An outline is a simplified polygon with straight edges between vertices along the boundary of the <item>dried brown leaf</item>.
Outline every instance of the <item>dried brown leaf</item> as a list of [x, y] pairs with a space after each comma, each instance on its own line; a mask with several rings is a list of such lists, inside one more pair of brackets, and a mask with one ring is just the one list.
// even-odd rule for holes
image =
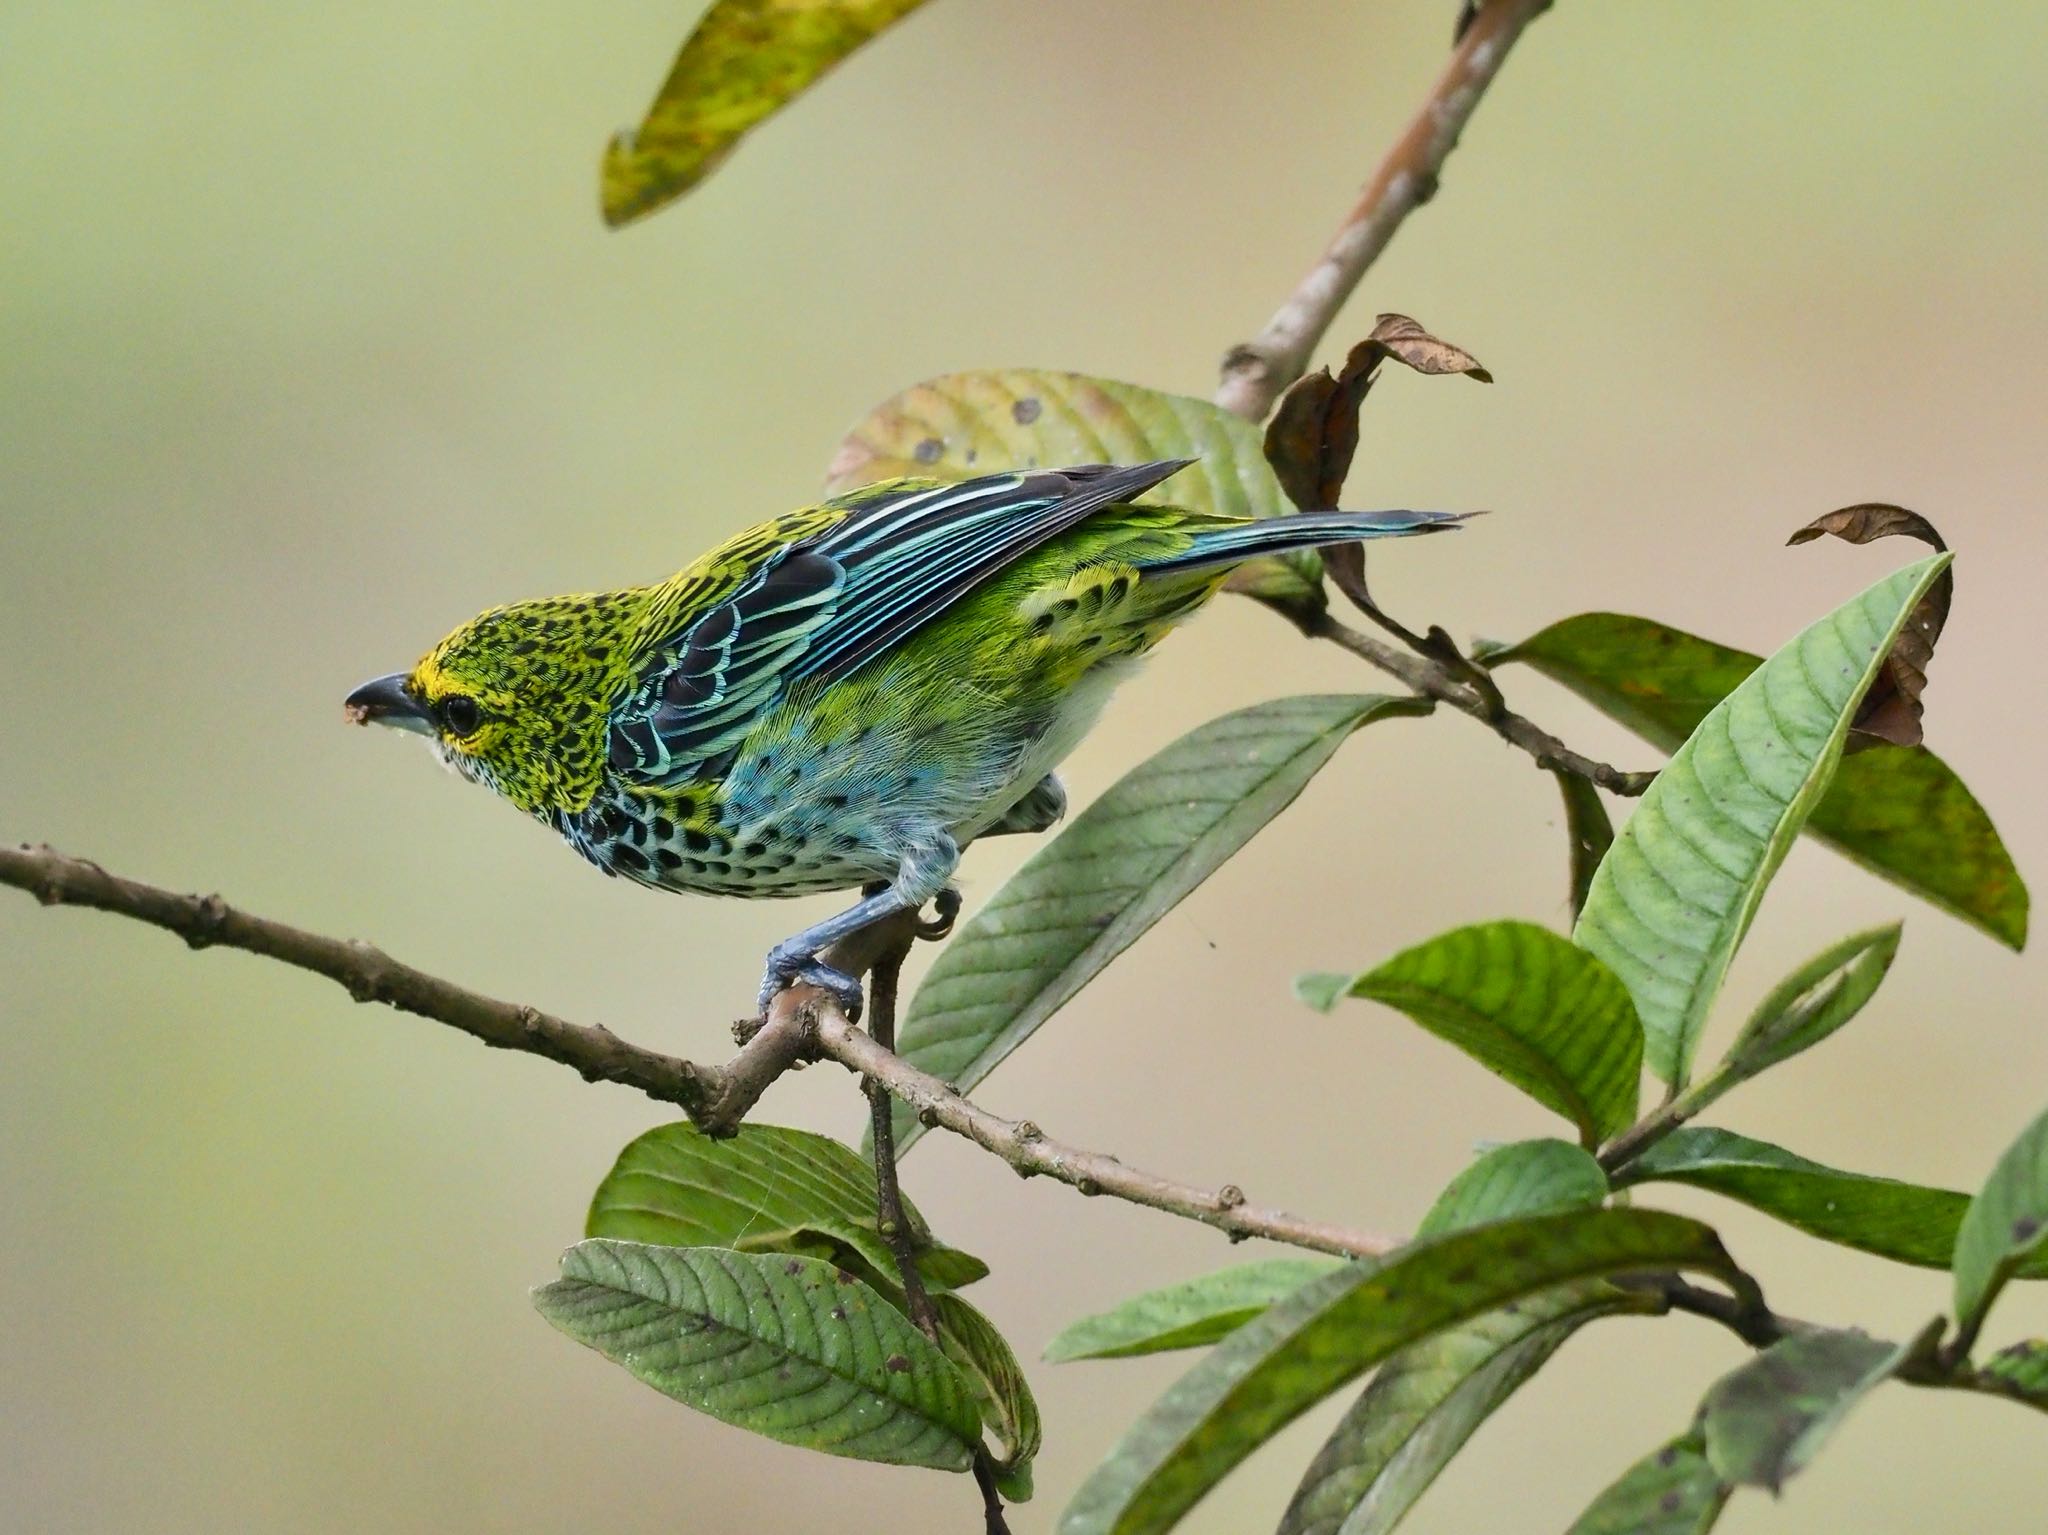
[[[1953, 596], [1953, 566], [1942, 573], [1910, 616], [1852, 722], [1849, 751], [1885, 742], [1910, 748], [1922, 743], [1923, 697], [1933, 651], [1949, 615]], [[1866, 502], [1831, 512], [1799, 528], [1787, 541], [1793, 547], [1829, 534], [1859, 546], [1889, 536], [1911, 536], [1942, 552], [1948, 547], [1928, 519], [1899, 505]]]
[[[1488, 383], [1492, 377], [1467, 351], [1432, 335], [1410, 316], [1381, 314], [1371, 334], [1352, 349], [1335, 377], [1326, 368], [1304, 376], [1285, 393], [1267, 429], [1264, 454], [1290, 499], [1304, 512], [1336, 508], [1359, 444], [1359, 412], [1383, 362], [1390, 358], [1424, 374], [1462, 373]], [[1322, 550], [1323, 562], [1333, 583], [1353, 602], [1368, 611], [1377, 611], [1366, 585], [1363, 548], [1357, 544]]]

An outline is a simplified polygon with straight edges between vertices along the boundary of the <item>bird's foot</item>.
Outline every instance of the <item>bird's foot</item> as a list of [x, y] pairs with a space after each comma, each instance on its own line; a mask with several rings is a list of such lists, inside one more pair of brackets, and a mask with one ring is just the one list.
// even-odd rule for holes
[[761, 1016], [766, 1018], [777, 995], [792, 984], [805, 984], [815, 986], [827, 992], [849, 1021], [857, 1021], [862, 1010], [863, 996], [861, 984], [857, 978], [823, 961], [811, 952], [779, 946], [770, 952], [759, 997]]
[[951, 933], [963, 903], [961, 892], [956, 888], [949, 886], [942, 889], [933, 900], [934, 915], [930, 920], [920, 921], [915, 930], [918, 938], [929, 941], [941, 940]]

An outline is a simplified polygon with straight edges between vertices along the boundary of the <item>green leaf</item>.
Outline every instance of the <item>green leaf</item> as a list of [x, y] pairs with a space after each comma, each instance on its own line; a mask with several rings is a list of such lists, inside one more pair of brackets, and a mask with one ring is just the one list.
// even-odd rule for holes
[[[944, 375], [911, 387], [874, 408], [844, 439], [828, 471], [828, 492], [836, 493], [886, 478], [921, 475], [949, 480], [1002, 470], [1092, 462], [1139, 463], [1177, 456], [1198, 460], [1138, 501], [1255, 517], [1287, 515], [1294, 510], [1265, 456], [1263, 428], [1205, 400], [1075, 373], [1037, 369], [990, 369]], [[1326, 607], [1319, 557], [1313, 553], [1251, 562], [1232, 574], [1229, 589], [1247, 593], [1300, 619]]]
[[1570, 857], [1570, 907], [1575, 921], [1582, 910], [1595, 872], [1614, 839], [1611, 821], [1596, 785], [1578, 774], [1559, 769], [1553, 771], [1565, 808]]
[[[1443, 1331], [1388, 1356], [1314, 1459], [1282, 1518], [1281, 1535], [1375, 1535], [1393, 1529], [1480, 1424], [1547, 1360], [1579, 1326], [1602, 1315], [1654, 1306], [1650, 1297], [1615, 1289], [1601, 1281], [1582, 1281], [1531, 1296], [1520, 1303]], [[1560, 1140], [1535, 1140], [1495, 1148], [1452, 1181], [1435, 1204], [1417, 1236], [1439, 1235], [1491, 1221], [1597, 1205], [1608, 1190], [1599, 1165], [1581, 1148]]]
[[637, 132], [616, 134], [606, 151], [601, 178], [601, 207], [606, 224], [615, 228], [652, 212], [690, 190], [724, 160], [744, 134], [807, 89], [851, 52], [919, 6], [924, 0], [716, 0], [686, 41]]
[[1731, 1490], [1722, 1483], [1707, 1460], [1700, 1435], [1696, 1432], [1676, 1439], [1636, 1463], [1594, 1501], [1571, 1527], [1567, 1535], [1703, 1535], [1715, 1524]]
[[[1343, 989], [1347, 995], [1379, 1001], [1397, 1009], [1575, 1124], [1589, 1146], [1628, 1125], [1635, 1116], [1644, 1036], [1625, 986], [1596, 957], [1546, 929], [1522, 922], [1502, 921], [1460, 928], [1423, 943], [1354, 978]], [[1300, 988], [1305, 997], [1320, 998], [1329, 989], [1319, 976]]]
[[1983, 1189], [1970, 1203], [1957, 1234], [1954, 1263], [1956, 1315], [1964, 1333], [1972, 1338], [2003, 1284], [2048, 1245], [2048, 1112], [2037, 1118], [2004, 1153]]
[[1029, 1465], [1043, 1444], [1040, 1413], [1022, 1368], [1008, 1342], [985, 1315], [955, 1294], [939, 1294], [932, 1297], [943, 1350], [961, 1372], [974, 1395], [984, 1424], [1003, 1448], [996, 1467], [1002, 1474], [1021, 1473], [1015, 1483], [1022, 1493], [1006, 1492], [1012, 1502], [1029, 1500]]
[[[586, 1236], [681, 1247], [729, 1247], [744, 1251], [797, 1252], [841, 1263], [851, 1255], [871, 1274], [894, 1278], [895, 1257], [877, 1229], [875, 1180], [871, 1166], [846, 1145], [806, 1131], [749, 1122], [730, 1138], [712, 1139], [684, 1121], [650, 1130], [627, 1145], [596, 1191], [586, 1221]], [[906, 1198], [905, 1211], [920, 1273], [935, 1288], [952, 1288], [986, 1276], [988, 1266], [968, 1254], [936, 1243], [923, 1218]]]
[[1859, 1332], [1816, 1329], [1791, 1336], [1768, 1348], [1718, 1381], [1702, 1400], [1701, 1425], [1707, 1459], [1720, 1479], [1731, 1484], [1759, 1486], [1777, 1493], [1785, 1480], [1806, 1466], [1856, 1402], [1895, 1371], [1914, 1345], [1895, 1345]]
[[1709, 1009], [1766, 887], [1834, 772], [1853, 713], [1902, 624], [1950, 557], [1937, 554], [1892, 574], [1809, 628], [1756, 670], [1708, 714], [1644, 795], [1596, 875], [1574, 938], [1616, 970], [1633, 995], [1646, 1032], [1648, 1065], [1664, 1082], [1683, 1087]]
[[1143, 1535], [1168, 1528], [1236, 1464], [1304, 1410], [1402, 1347], [1531, 1295], [1573, 1281], [1643, 1269], [1686, 1268], [1743, 1282], [1709, 1227], [1656, 1211], [1595, 1209], [1498, 1222], [1411, 1246], [1377, 1263], [1353, 1264], [1304, 1286], [1225, 1339], [1147, 1411], [1079, 1490], [1060, 1522], [1063, 1535]]
[[1608, 1193], [1608, 1180], [1599, 1163], [1581, 1147], [1551, 1137], [1504, 1144], [1488, 1150], [1448, 1183], [1416, 1230], [1417, 1239], [1426, 1239], [1512, 1216], [1527, 1216], [1599, 1205]]
[[2034, 1339], [2014, 1344], [2000, 1350], [1978, 1368], [1979, 1377], [2000, 1391], [2032, 1406], [2048, 1411], [2048, 1340]]
[[[1374, 720], [1428, 712], [1424, 701], [1368, 695], [1306, 695], [1255, 705], [1204, 724], [1128, 773], [1032, 858], [947, 944], [912, 1000], [898, 1035], [898, 1054], [965, 1092], [981, 1080], [1098, 973], [1287, 806], [1352, 733]], [[923, 1127], [899, 1104], [896, 1121], [899, 1152], [915, 1142]]]
[[1896, 954], [1901, 934], [1900, 924], [1895, 923], [1846, 937], [1793, 972], [1760, 1002], [1717, 1070], [1730, 1087], [1820, 1043], [1855, 1016], [1878, 989]]
[[[1857, 863], [2018, 950], [2025, 945], [2029, 903], [2026, 887], [1985, 810], [1943, 760], [1922, 748], [1878, 747], [1847, 757], [1807, 823], [1806, 831]], [[1722, 699], [1761, 665], [1760, 658], [1645, 619], [1609, 613], [1591, 613], [1560, 621], [1519, 644], [1491, 649], [1486, 662], [1525, 661], [1667, 752], [1675, 750]]]
[[1049, 1362], [1117, 1358], [1206, 1345], [1217, 1341], [1264, 1312], [1270, 1305], [1307, 1282], [1342, 1266], [1336, 1259], [1278, 1258], [1237, 1266], [1135, 1296], [1106, 1312], [1081, 1319], [1063, 1330], [1048, 1344], [1043, 1357]]
[[[1934, 1268], [1948, 1268], [1956, 1249], [1957, 1233], [1970, 1200], [1962, 1193], [1844, 1171], [1815, 1162], [1768, 1143], [1715, 1128], [1685, 1127], [1656, 1142], [1613, 1176], [1619, 1186], [1655, 1180], [1684, 1183], [1732, 1197], [1811, 1235], [1898, 1262]], [[2048, 1255], [2027, 1266], [2032, 1275], [2048, 1274]]]
[[970, 1387], [957, 1370], [909, 1320], [866, 1285], [827, 1263], [796, 1256], [741, 1253], [722, 1248], [683, 1248], [591, 1239], [565, 1252], [561, 1279], [534, 1291], [534, 1302], [546, 1320], [668, 1396], [730, 1424], [786, 1443], [857, 1459], [958, 1471], [967, 1470], [980, 1437], [980, 1419]]

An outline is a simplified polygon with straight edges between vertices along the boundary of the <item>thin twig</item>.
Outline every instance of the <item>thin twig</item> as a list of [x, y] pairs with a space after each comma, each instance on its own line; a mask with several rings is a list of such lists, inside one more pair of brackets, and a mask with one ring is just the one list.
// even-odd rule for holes
[[1550, 0], [1488, 0], [1464, 29], [1445, 68], [1422, 107], [1375, 172], [1323, 255], [1255, 339], [1232, 348], [1225, 358], [1215, 403], [1253, 421], [1263, 420], [1282, 391], [1302, 374], [1317, 344], [1364, 274], [1408, 215], [1433, 197], [1445, 162], [1481, 98], [1522, 31], [1549, 6]]
[[1656, 776], [1654, 772], [1627, 772], [1574, 751], [1526, 717], [1502, 706], [1497, 693], [1488, 696], [1457, 676], [1444, 661], [1408, 653], [1349, 626], [1325, 611], [1304, 622], [1305, 633], [1329, 641], [1393, 676], [1418, 693], [1444, 703], [1479, 720], [1508, 743], [1529, 754], [1540, 769], [1572, 772], [1617, 795], [1632, 797], [1642, 795]]
[[[32, 893], [48, 905], [82, 905], [165, 928], [196, 947], [221, 946], [252, 952], [333, 979], [360, 1001], [378, 1001], [456, 1028], [494, 1047], [521, 1051], [570, 1065], [587, 1079], [617, 1082], [681, 1107], [707, 1133], [730, 1133], [781, 1071], [821, 1053], [879, 1079], [897, 1097], [1006, 1160], [1023, 1175], [1047, 1174], [1077, 1187], [1203, 1222], [1238, 1238], [1257, 1236], [1314, 1250], [1354, 1256], [1378, 1256], [1399, 1244], [1392, 1238], [1316, 1222], [1248, 1203], [1236, 1187], [1207, 1190], [1128, 1168], [1112, 1157], [1050, 1142], [1028, 1123], [1000, 1120], [882, 1047], [846, 1020], [823, 991], [805, 986], [788, 989], [728, 1066], [711, 1068], [630, 1044], [601, 1026], [578, 1024], [486, 996], [402, 964], [367, 944], [318, 935], [237, 910], [216, 897], [181, 894], [110, 874], [96, 865], [49, 848], [0, 848], [0, 882]], [[903, 925], [883, 924], [857, 935], [829, 955], [841, 968], [864, 973], [890, 944], [901, 941]]]
[[1170, 1180], [1127, 1166], [1111, 1155], [1080, 1149], [1049, 1137], [1032, 1122], [1007, 1120], [978, 1106], [944, 1082], [883, 1049], [873, 1038], [832, 1010], [822, 1010], [815, 1040], [820, 1054], [874, 1080], [915, 1111], [924, 1123], [959, 1134], [1005, 1161], [1022, 1176], [1047, 1175], [1090, 1195], [1105, 1194], [1214, 1226], [1236, 1240], [1261, 1237], [1312, 1250], [1353, 1257], [1378, 1257], [1401, 1245], [1401, 1239], [1309, 1220], [1279, 1209], [1251, 1203], [1236, 1185], [1210, 1189]]

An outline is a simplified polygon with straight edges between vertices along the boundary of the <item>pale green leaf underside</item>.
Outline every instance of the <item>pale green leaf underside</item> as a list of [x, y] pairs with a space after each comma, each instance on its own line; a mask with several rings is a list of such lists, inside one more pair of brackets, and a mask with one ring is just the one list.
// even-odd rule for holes
[[1023, 1370], [1007, 1340], [985, 1315], [955, 1294], [939, 1294], [932, 1297], [943, 1350], [962, 1373], [976, 1399], [985, 1426], [995, 1435], [1003, 1450], [997, 1465], [1004, 1471], [1027, 1467], [1042, 1445], [1043, 1434], [1040, 1413]]
[[1599, 1495], [1570, 1528], [1567, 1535], [1704, 1535], [1716, 1522], [1731, 1489], [1722, 1483], [1707, 1459], [1698, 1433], [1676, 1439], [1641, 1459]]
[[2009, 1276], [2048, 1249], [2048, 1113], [2041, 1114], [2004, 1153], [1982, 1190], [1971, 1202], [1957, 1234], [1954, 1267], [1955, 1308], [1958, 1320], [1966, 1326], [1982, 1317]]
[[958, 1371], [914, 1325], [868, 1286], [826, 1263], [800, 1257], [590, 1239], [563, 1254], [562, 1278], [533, 1292], [536, 1306], [553, 1325], [678, 1401], [738, 1427], [790, 1444], [855, 1459], [966, 1471], [980, 1437], [980, 1418], [971, 1390]]
[[[586, 1236], [685, 1247], [729, 1247], [749, 1251], [798, 1252], [829, 1259], [848, 1249], [875, 1274], [894, 1279], [895, 1258], [877, 1230], [875, 1181], [871, 1166], [848, 1146], [812, 1132], [750, 1122], [729, 1138], [713, 1138], [682, 1121], [648, 1131], [627, 1145], [596, 1191], [586, 1221]], [[921, 1272], [929, 1284], [945, 1289], [986, 1275], [986, 1266], [967, 1254], [936, 1244], [923, 1218], [906, 1199], [906, 1211]]]
[[1617, 972], [1633, 996], [1647, 1036], [1647, 1063], [1664, 1082], [1683, 1084], [1709, 1009], [1772, 874], [1828, 784], [1856, 705], [1916, 601], [1949, 561], [1938, 554], [1887, 577], [1809, 628], [1756, 670], [1707, 715], [1646, 792], [1596, 873], [1574, 938]]
[[1785, 1480], [1806, 1466], [1858, 1401], [1893, 1372], [1906, 1356], [1907, 1348], [1851, 1331], [1816, 1330], [1793, 1335], [1763, 1351], [1716, 1383], [1702, 1400], [1701, 1424], [1708, 1461], [1723, 1482], [1779, 1490]]
[[[1927, 749], [1880, 746], [1845, 757], [1807, 824], [1809, 834], [1880, 876], [2017, 949], [2025, 944], [2029, 912], [2029, 893], [1987, 812], [1950, 767]], [[1514, 660], [1533, 666], [1666, 752], [1675, 750], [1714, 707], [1762, 663], [1758, 657], [1644, 618], [1597, 611], [1561, 620], [1516, 645], [1494, 649], [1488, 664]]]
[[[1626, 1127], [1635, 1118], [1644, 1035], [1627, 990], [1599, 959], [1551, 931], [1525, 922], [1501, 921], [1459, 928], [1412, 948], [1349, 981], [1345, 993], [1391, 1005], [1571, 1121], [1590, 1145]], [[1328, 991], [1318, 976], [1299, 988], [1307, 999], [1317, 1000]]]
[[1311, 1282], [1223, 1340], [1141, 1417], [1078, 1491], [1059, 1525], [1064, 1535], [1147, 1535], [1170, 1527], [1238, 1462], [1306, 1409], [1401, 1347], [1559, 1284], [1632, 1270], [1672, 1267], [1729, 1275], [1730, 1262], [1708, 1227], [1663, 1212], [1599, 1209], [1499, 1222], [1414, 1245], [1376, 1264], [1355, 1264]]
[[616, 227], [646, 215], [687, 192], [720, 164], [745, 133], [797, 96], [857, 48], [922, 4], [924, 0], [716, 0], [690, 34], [637, 131], [617, 134], [606, 150], [601, 178], [601, 205], [606, 224]]
[[1749, 1078], [1818, 1044], [1853, 1018], [1876, 992], [1896, 954], [1902, 928], [1896, 923], [1846, 937], [1794, 971], [1760, 1002], [1723, 1061], [1719, 1071], [1733, 1081]]
[[1342, 1266], [1335, 1259], [1281, 1258], [1235, 1266], [1132, 1297], [1108, 1311], [1079, 1320], [1063, 1330], [1045, 1347], [1044, 1358], [1049, 1362], [1117, 1358], [1205, 1345], [1224, 1337], [1303, 1284]]
[[[912, 1000], [898, 1035], [898, 1054], [964, 1091], [972, 1088], [1107, 965], [1286, 807], [1352, 732], [1375, 719], [1428, 712], [1421, 702], [1370, 695], [1306, 695], [1255, 705], [1202, 725], [1127, 774], [1033, 857], [949, 941]], [[897, 1137], [904, 1150], [923, 1132], [913, 1115], [897, 1107]]]
[[[828, 471], [828, 491], [836, 493], [888, 477], [926, 476], [949, 480], [1005, 470], [1101, 462], [1130, 464], [1180, 456], [1198, 460], [1138, 500], [1250, 517], [1281, 516], [1295, 510], [1265, 458], [1262, 428], [1205, 400], [1076, 373], [1038, 369], [988, 369], [944, 375], [908, 388], [877, 407], [845, 437]], [[1323, 605], [1320, 560], [1311, 550], [1282, 560], [1258, 560], [1232, 574], [1231, 588], [1291, 604]]]

